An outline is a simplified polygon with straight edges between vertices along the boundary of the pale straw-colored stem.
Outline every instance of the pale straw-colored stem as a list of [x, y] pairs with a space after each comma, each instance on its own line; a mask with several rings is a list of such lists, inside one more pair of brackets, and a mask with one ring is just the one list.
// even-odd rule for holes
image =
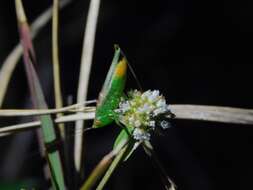
[[[90, 3], [87, 19], [84, 35], [82, 54], [81, 61], [78, 89], [77, 96], [77, 102], [82, 102], [86, 100], [87, 98], [88, 87], [91, 67], [94, 47], [96, 30], [98, 16], [100, 3], [100, 0], [91, 0]], [[83, 142], [83, 135], [81, 134], [76, 134], [75, 138], [74, 147], [74, 161], [75, 167], [77, 171], [80, 171], [82, 158], [83, 154], [83, 150], [82, 146]], [[83, 128], [83, 120], [78, 120], [75, 124], [75, 128], [77, 131]]]
[[[253, 125], [253, 109], [247, 109], [227, 107], [215, 106], [191, 105], [175, 105], [170, 105], [171, 111], [176, 115], [175, 119], [182, 120], [195, 120], [209, 122], [214, 122], [231, 124], [235, 124], [248, 125], [248, 126]], [[66, 115], [55, 119], [55, 123], [70, 122], [81, 120], [87, 120], [94, 119], [95, 115], [95, 107], [89, 107], [90, 110], [85, 110], [88, 112]], [[11, 133], [12, 131], [25, 130], [40, 126], [40, 122], [29, 122], [27, 123], [14, 125], [12, 126], [0, 127], [0, 133]], [[68, 108], [74, 105], [72, 105], [67, 107]]]
[[[74, 104], [72, 105], [56, 109], [0, 109], [0, 117], [8, 117], [27, 116], [35, 116], [49, 114], [54, 114], [68, 112], [78, 112], [76, 111], [82, 112], [86, 112], [95, 111], [95, 107], [90, 107], [84, 106], [88, 103], [86, 102], [84, 103]], [[94, 102], [93, 100], [92, 102]]]
[[[20, 131], [30, 130], [35, 128], [40, 127], [41, 123], [40, 121], [34, 121], [32, 122], [28, 122], [20, 124], [13, 125], [2, 127], [0, 129], [0, 137], [7, 136], [12, 134], [16, 132], [22, 132]], [[95, 115], [95, 113], [93, 112], [89, 112], [85, 113], [73, 114], [59, 117], [54, 120], [55, 123], [61, 123], [72, 122], [78, 120], [89, 120], [94, 119]], [[80, 129], [79, 133], [81, 131]]]
[[228, 107], [217, 106], [195, 105], [171, 105], [170, 107], [173, 113], [175, 113], [177, 119], [183, 119], [194, 120], [207, 121], [225, 123], [243, 124], [248, 125], [253, 125], [253, 110], [251, 109], [236, 108]]
[[[59, 18], [59, 0], [53, 0], [53, 7], [52, 26], [52, 52], [53, 72], [54, 87], [55, 103], [55, 108], [59, 108], [63, 107], [62, 95], [61, 90], [60, 68], [59, 53], [58, 32]], [[63, 123], [58, 125], [60, 132], [61, 138], [63, 139], [65, 138], [64, 125]], [[59, 113], [58, 112], [57, 117], [62, 116], [62, 113]]]

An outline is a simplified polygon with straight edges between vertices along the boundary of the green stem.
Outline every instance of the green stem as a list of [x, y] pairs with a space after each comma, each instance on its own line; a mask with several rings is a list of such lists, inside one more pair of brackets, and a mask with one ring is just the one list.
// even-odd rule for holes
[[126, 146], [122, 149], [119, 152], [111, 164], [104, 176], [97, 187], [96, 190], [102, 190], [109, 179], [116, 168], [123, 159], [127, 150], [128, 150], [128, 145]]
[[111, 163], [115, 155], [113, 152], [111, 152], [105, 156], [104, 157], [95, 168], [92, 172], [88, 178], [82, 186], [80, 190], [88, 190], [92, 188], [100, 177], [102, 176]]

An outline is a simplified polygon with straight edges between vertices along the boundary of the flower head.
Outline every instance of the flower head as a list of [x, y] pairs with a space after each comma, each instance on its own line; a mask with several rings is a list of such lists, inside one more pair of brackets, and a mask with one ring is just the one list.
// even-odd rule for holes
[[170, 126], [168, 121], [166, 121], [165, 116], [171, 116], [172, 114], [167, 104], [165, 99], [158, 90], [152, 90], [154, 91], [149, 90], [142, 93], [139, 91], [135, 90], [129, 92], [127, 99], [122, 99], [119, 105], [119, 108], [114, 111], [119, 115], [119, 121], [128, 127], [130, 127], [134, 130], [132, 134], [134, 139], [139, 141], [150, 140], [150, 132], [156, 128], [156, 126], [160, 126], [163, 130]]

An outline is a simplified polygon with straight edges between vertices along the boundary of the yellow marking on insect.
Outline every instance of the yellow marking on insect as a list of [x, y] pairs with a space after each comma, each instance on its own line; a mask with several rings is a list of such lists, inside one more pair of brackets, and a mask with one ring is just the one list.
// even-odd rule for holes
[[117, 66], [115, 70], [115, 73], [116, 77], [121, 77], [125, 75], [127, 67], [127, 61], [125, 57], [123, 59], [122, 57], [122, 61], [121, 59]]

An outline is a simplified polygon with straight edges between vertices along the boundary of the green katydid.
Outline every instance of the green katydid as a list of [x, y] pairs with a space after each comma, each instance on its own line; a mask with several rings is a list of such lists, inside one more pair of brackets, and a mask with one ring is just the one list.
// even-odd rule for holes
[[[111, 66], [108, 72], [104, 83], [101, 92], [100, 92], [94, 120], [93, 128], [98, 128], [106, 126], [110, 124], [114, 121], [121, 126], [117, 119], [117, 115], [114, 110], [118, 108], [121, 98], [122, 98], [126, 80], [127, 70], [128, 63], [126, 58], [121, 51], [120, 47], [117, 45], [115, 45], [115, 51]], [[122, 147], [129, 139], [129, 132], [133, 128], [126, 126], [122, 126], [124, 127], [118, 136], [116, 140], [114, 145], [114, 149], [118, 148], [122, 148]], [[135, 143], [131, 143], [132, 145]], [[133, 150], [129, 151], [132, 152]]]
[[[99, 95], [99, 98], [96, 110], [95, 119], [94, 118], [93, 128], [98, 128], [106, 126], [114, 121], [115, 121], [115, 114], [114, 110], [118, 107], [121, 98], [123, 94], [124, 89], [126, 80], [127, 68], [127, 60], [125, 56], [123, 55], [119, 46], [115, 45], [115, 51], [111, 66], [108, 72], [103, 86], [101, 91]], [[129, 134], [124, 130], [122, 130], [115, 142], [114, 149], [118, 144], [123, 145], [129, 138]]]
[[121, 59], [121, 51], [119, 47], [115, 45], [115, 52], [114, 57], [103, 86], [101, 91], [99, 95], [99, 98], [97, 106], [95, 119], [94, 121], [93, 128], [96, 128], [105, 126], [113, 122], [113, 118], [112, 117], [114, 109], [116, 109], [117, 108], [119, 103], [122, 96], [125, 85], [127, 68], [127, 61], [124, 55]]

